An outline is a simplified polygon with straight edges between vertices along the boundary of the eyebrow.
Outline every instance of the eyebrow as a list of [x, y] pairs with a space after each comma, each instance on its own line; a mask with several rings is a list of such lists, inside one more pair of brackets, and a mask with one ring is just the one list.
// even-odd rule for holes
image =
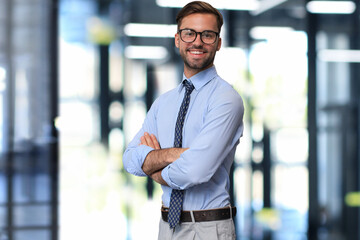
[[200, 33], [208, 31], [218, 33], [220, 33], [214, 30], [204, 30], [200, 32], [195, 30], [196, 29], [188, 28], [181, 28], [177, 31], [184, 30], [191, 30], [195, 32]]

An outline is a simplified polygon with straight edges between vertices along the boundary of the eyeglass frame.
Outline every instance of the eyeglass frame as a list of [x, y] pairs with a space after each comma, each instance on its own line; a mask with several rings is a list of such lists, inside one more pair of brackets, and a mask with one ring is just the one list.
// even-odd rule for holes
[[[183, 42], [188, 43], [193, 43], [197, 38], [198, 34], [200, 35], [200, 39], [202, 43], [210, 45], [215, 43], [217, 39], [218, 38], [220, 33], [218, 32], [217, 32], [210, 30], [205, 30], [201, 32], [198, 32], [193, 29], [187, 28], [183, 28], [185, 29], [179, 29], [178, 32], [180, 38]], [[195, 32], [195, 37], [193, 41], [187, 42], [183, 40], [181, 36], [181, 32], [185, 30], [189, 30]], [[204, 32], [208, 32], [215, 33], [216, 37], [215, 36], [214, 42], [210, 43], [205, 43], [202, 39], [202, 35]]]

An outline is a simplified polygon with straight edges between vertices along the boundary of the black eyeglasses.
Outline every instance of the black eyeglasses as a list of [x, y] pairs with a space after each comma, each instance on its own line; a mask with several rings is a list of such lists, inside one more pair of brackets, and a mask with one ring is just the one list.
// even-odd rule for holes
[[177, 32], [180, 34], [180, 37], [183, 42], [190, 43], [194, 42], [196, 40], [198, 33], [200, 36], [200, 38], [203, 43], [207, 44], [211, 44], [215, 43], [216, 40], [219, 34], [219, 33], [210, 30], [206, 30], [202, 32], [197, 32], [191, 29], [181, 29]]

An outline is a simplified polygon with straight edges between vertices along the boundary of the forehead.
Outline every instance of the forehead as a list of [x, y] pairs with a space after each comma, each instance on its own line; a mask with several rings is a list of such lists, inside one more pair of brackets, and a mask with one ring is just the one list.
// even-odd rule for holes
[[180, 29], [186, 28], [190, 28], [195, 30], [198, 31], [209, 30], [218, 31], [217, 26], [217, 20], [215, 15], [206, 13], [195, 13], [187, 16], [183, 18], [180, 27]]

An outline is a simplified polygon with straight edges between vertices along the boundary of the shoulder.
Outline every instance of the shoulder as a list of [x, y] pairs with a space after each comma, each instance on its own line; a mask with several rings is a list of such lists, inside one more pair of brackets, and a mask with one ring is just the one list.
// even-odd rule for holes
[[211, 92], [210, 97], [212, 102], [222, 104], [226, 103], [230, 103], [234, 105], [235, 106], [242, 106], [243, 102], [242, 98], [238, 92], [229, 83], [218, 76], [218, 77], [214, 78], [211, 84]]

